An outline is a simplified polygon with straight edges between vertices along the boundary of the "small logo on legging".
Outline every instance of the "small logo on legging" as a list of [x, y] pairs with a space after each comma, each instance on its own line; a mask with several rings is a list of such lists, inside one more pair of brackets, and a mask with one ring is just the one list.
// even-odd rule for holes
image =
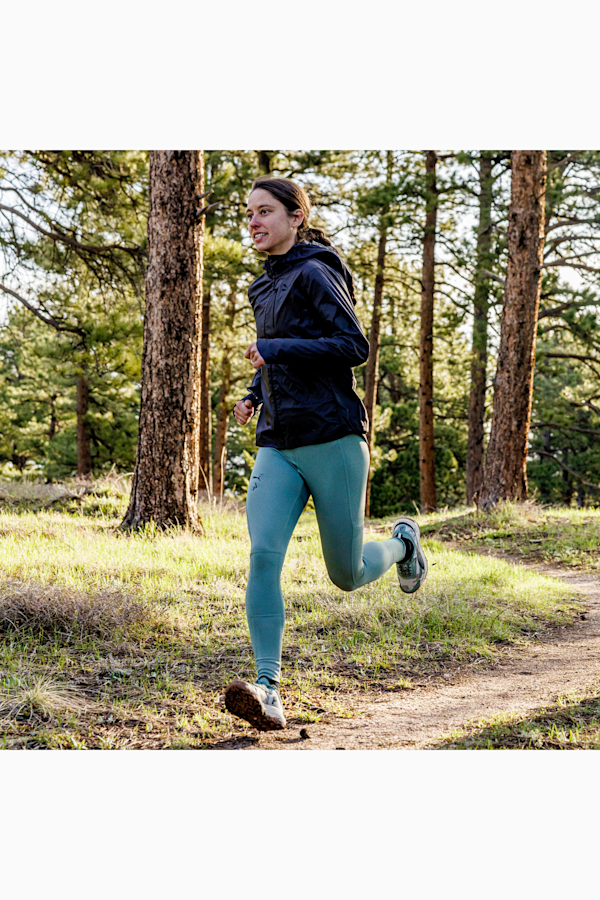
[[254, 490], [258, 487], [258, 483], [257, 483], [261, 478], [263, 473], [260, 474], [262, 475], [256, 476], [252, 476], [253, 481], [255, 482], [252, 487], [252, 490]]

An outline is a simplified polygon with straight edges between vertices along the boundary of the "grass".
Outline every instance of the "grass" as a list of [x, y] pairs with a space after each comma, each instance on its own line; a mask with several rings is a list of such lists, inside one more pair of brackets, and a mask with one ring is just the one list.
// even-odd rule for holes
[[[123, 534], [116, 529], [127, 503], [127, 482], [109, 478], [49, 504], [30, 489], [26, 497], [14, 497], [0, 512], [0, 747], [187, 748], [218, 746], [233, 737], [254, 740], [256, 732], [224, 711], [222, 692], [231, 677], [255, 678], [244, 608], [249, 543], [243, 509], [233, 503], [228, 510], [203, 506], [205, 538], [177, 529], [164, 533], [150, 528], [139, 534]], [[394, 572], [350, 595], [337, 590], [326, 576], [314, 513], [304, 512], [290, 546], [283, 576], [287, 621], [284, 644], [282, 693], [289, 725], [353, 716], [365, 695], [407, 689], [423, 679], [468, 664], [487, 664], [508, 645], [531, 642], [549, 626], [570, 621], [581, 604], [565, 584], [494, 558], [449, 549], [439, 540], [429, 539], [425, 545], [432, 569], [423, 589], [411, 596], [400, 593]], [[383, 523], [372, 522], [370, 538], [379, 539], [390, 533]]]
[[491, 513], [481, 513], [472, 508], [435, 513], [422, 517], [421, 533], [433, 536], [443, 541], [452, 541], [481, 550], [500, 551], [528, 561], [552, 563], [591, 572], [600, 570], [600, 509], [547, 508], [530, 502], [521, 504], [501, 503]]
[[595, 684], [583, 693], [565, 695], [558, 698], [555, 703], [543, 707], [528, 715], [504, 714], [471, 725], [454, 732], [444, 741], [437, 745], [437, 749], [600, 749], [600, 684]]

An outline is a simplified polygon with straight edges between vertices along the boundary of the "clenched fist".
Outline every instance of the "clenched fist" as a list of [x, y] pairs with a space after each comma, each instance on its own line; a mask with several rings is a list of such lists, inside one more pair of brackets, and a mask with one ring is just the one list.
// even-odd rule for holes
[[258, 350], [256, 341], [255, 343], [250, 344], [245, 353], [245, 358], [250, 359], [251, 362], [254, 368], [257, 369], [264, 365], [265, 365], [265, 361]]
[[237, 422], [241, 425], [245, 425], [252, 418], [254, 411], [252, 403], [250, 399], [244, 399], [246, 400], [241, 400], [236, 403], [234, 409], [234, 416]]

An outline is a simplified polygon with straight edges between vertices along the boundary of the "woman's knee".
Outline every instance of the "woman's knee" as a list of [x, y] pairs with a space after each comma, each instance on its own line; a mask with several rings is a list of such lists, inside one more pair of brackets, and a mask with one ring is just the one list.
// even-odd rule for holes
[[278, 578], [282, 570], [284, 559], [284, 553], [258, 549], [260, 550], [251, 550], [250, 561], [250, 576], [256, 578], [272, 577], [274, 576]]
[[337, 587], [346, 592], [351, 592], [358, 588], [360, 584], [357, 584], [353, 575], [351, 572], [328, 569], [328, 573], [331, 580]]

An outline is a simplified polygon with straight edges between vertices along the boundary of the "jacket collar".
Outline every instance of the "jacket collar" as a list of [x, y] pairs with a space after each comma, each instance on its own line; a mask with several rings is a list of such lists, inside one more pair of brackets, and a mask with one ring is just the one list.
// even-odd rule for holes
[[328, 246], [315, 241], [302, 241], [295, 244], [286, 254], [269, 256], [263, 264], [263, 268], [271, 280], [275, 275], [287, 270], [302, 261], [309, 259], [318, 259], [342, 275], [349, 291], [353, 304], [356, 305], [352, 274], [337, 252]]
[[307, 242], [299, 242], [292, 247], [287, 253], [280, 255], [269, 256], [263, 264], [264, 270], [270, 275], [281, 271], [307, 255], [303, 250], [303, 245], [308, 246]]
[[320, 257], [327, 261], [336, 268], [341, 268], [338, 255], [335, 251], [325, 245], [315, 241], [302, 241], [297, 243], [286, 253], [281, 255], [269, 256], [263, 264], [263, 269], [271, 276], [288, 268], [300, 261], [315, 257]]

